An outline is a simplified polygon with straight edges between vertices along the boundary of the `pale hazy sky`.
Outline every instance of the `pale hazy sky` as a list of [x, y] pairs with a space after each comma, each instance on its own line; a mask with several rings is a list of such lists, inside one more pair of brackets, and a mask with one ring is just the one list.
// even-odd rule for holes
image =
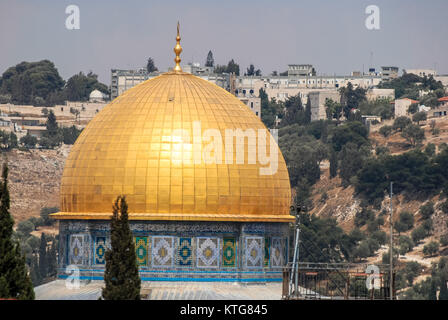
[[[368, 69], [373, 51], [373, 64], [377, 69], [382, 65], [395, 65], [401, 68], [436, 68], [440, 74], [448, 74], [448, 0], [442, 0], [338, 0], [269, 0], [248, 0], [244, 1], [224, 0], [166, 0], [162, 1], [142, 0], [117, 1], [113, 0], [27, 0], [0, 0], [0, 74], [9, 67], [23, 61], [35, 61], [46, 59], [53, 61], [64, 79], [80, 71], [87, 72], [91, 70], [99, 75], [101, 81], [110, 84], [110, 69], [144, 67], [148, 56], [153, 57], [159, 69], [164, 70], [173, 65], [177, 20], [181, 22], [182, 63], [194, 61], [204, 64], [208, 50], [212, 49], [216, 63], [225, 64], [233, 57], [243, 70], [252, 62], [266, 75], [274, 70], [285, 71], [288, 63], [309, 63], [315, 66], [319, 74], [348, 74], [354, 70]], [[372, 4], [380, 7], [380, 30], [368, 30], [365, 26], [365, 8]], [[70, 3], [80, 7], [80, 30], [67, 30], [65, 26], [66, 14], [65, 9]]]

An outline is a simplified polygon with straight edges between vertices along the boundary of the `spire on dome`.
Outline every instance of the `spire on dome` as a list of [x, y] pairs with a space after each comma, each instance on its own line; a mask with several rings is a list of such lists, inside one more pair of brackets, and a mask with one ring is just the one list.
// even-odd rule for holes
[[174, 68], [174, 71], [178, 72], [182, 72], [180, 65], [181, 60], [180, 55], [182, 51], [182, 47], [180, 45], [180, 41], [181, 39], [179, 31], [179, 23], [178, 21], [177, 28], [177, 35], [176, 39], [177, 43], [174, 49], [176, 56], [174, 60], [176, 64]]

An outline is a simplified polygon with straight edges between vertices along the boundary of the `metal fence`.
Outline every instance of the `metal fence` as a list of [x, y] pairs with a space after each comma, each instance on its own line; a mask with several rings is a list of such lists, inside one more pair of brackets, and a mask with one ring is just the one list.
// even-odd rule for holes
[[[390, 299], [390, 274], [388, 265], [377, 265], [346, 263], [314, 263], [300, 262], [295, 273], [292, 263], [288, 264], [283, 271], [283, 284], [282, 299], [332, 299], [339, 300], [343, 299], [376, 300], [383, 300]], [[395, 297], [395, 289], [392, 287], [393, 297]]]

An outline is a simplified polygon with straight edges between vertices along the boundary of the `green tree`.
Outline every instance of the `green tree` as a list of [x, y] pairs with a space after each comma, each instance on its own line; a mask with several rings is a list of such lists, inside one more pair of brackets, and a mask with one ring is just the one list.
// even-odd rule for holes
[[102, 298], [108, 300], [140, 300], [140, 291], [141, 281], [139, 275], [132, 233], [129, 226], [128, 217], [128, 207], [124, 196], [118, 196], [113, 207], [113, 214], [111, 222], [111, 249], [107, 250], [105, 255], [106, 265], [104, 276], [105, 286], [102, 291]]
[[355, 249], [354, 256], [358, 258], [363, 259], [368, 257], [371, 256], [371, 251], [368, 243], [366, 240], [362, 240], [364, 241], [361, 241], [357, 248]]
[[391, 134], [393, 129], [392, 130], [392, 126], [386, 125], [382, 126], [379, 130], [379, 133], [385, 137], [387, 137]]
[[264, 124], [269, 128], [274, 128], [277, 117], [281, 117], [283, 107], [282, 103], [278, 103], [274, 98], [269, 101], [268, 96], [263, 88], [260, 88], [259, 92], [259, 96], [261, 101], [261, 119]]
[[90, 71], [86, 76], [83, 72], [79, 73], [74, 75], [67, 80], [66, 88], [65, 86], [64, 91], [64, 99], [71, 101], [88, 101], [90, 96], [91, 92], [96, 89], [100, 91], [105, 94], [109, 94], [108, 88], [105, 84], [98, 82], [98, 76]]
[[27, 220], [20, 222], [17, 227], [17, 230], [25, 235], [29, 235], [31, 232], [35, 230], [35, 226], [30, 220]]
[[40, 214], [40, 215], [43, 220], [43, 224], [47, 226], [52, 225], [54, 222], [54, 220], [50, 218], [49, 214], [56, 213], [60, 210], [59, 209], [58, 207], [45, 207], [41, 209]]
[[299, 94], [294, 96], [289, 97], [285, 102], [285, 114], [280, 124], [282, 127], [285, 126], [291, 125], [296, 123], [300, 125], [306, 124], [306, 116], [305, 111], [303, 107], [301, 99]]
[[47, 242], [46, 238], [45, 233], [42, 233], [41, 236], [40, 240], [39, 253], [39, 273], [41, 277], [42, 278], [46, 278], [48, 269], [47, 260]]
[[0, 94], [10, 94], [12, 103], [17, 104], [23, 104], [27, 105], [32, 104], [40, 105], [44, 102], [50, 104], [56, 102], [60, 103], [62, 99], [56, 98], [61, 92], [64, 86], [64, 83], [53, 63], [47, 60], [43, 60], [38, 62], [22, 62], [13, 67], [8, 68], [2, 75], [2, 81], [0, 89]]
[[414, 113], [418, 112], [418, 103], [412, 103], [408, 108], [408, 112], [412, 114], [416, 114]]
[[346, 87], [340, 87], [339, 91], [341, 95], [341, 103], [343, 107], [343, 111], [344, 115], [348, 120], [350, 111], [358, 108], [360, 103], [366, 100], [366, 90], [360, 87], [353, 89], [353, 85], [349, 82]]
[[2, 177], [3, 179], [0, 186], [0, 258], [0, 298], [34, 299], [34, 293], [32, 283], [27, 270], [24, 257], [21, 252], [19, 243], [12, 240], [14, 222], [9, 212], [10, 206], [10, 200], [8, 186], [8, 168], [6, 164], [3, 167]]
[[411, 124], [411, 120], [408, 117], [404, 116], [400, 116], [395, 119], [393, 123], [392, 128], [397, 131], [403, 131], [404, 128]]
[[312, 114], [311, 109], [311, 100], [308, 96], [307, 102], [305, 106], [305, 124], [307, 124], [311, 123], [311, 118]]
[[51, 246], [49, 250], [48, 250], [46, 254], [47, 260], [47, 276], [48, 276], [52, 277], [56, 275], [57, 269], [57, 242], [56, 238], [53, 238], [51, 242]]
[[421, 206], [420, 209], [420, 213], [424, 219], [427, 219], [431, 217], [431, 216], [434, 212], [434, 204], [432, 201], [428, 201], [426, 204]]
[[396, 231], [400, 233], [405, 232], [413, 228], [414, 222], [414, 216], [410, 213], [406, 211], [402, 211], [399, 216], [399, 217], [398, 221], [394, 223], [394, 227]]
[[12, 132], [8, 132], [1, 130], [0, 131], [0, 149], [5, 150], [10, 150], [17, 147], [18, 143], [17, 136]]
[[415, 123], [416, 121], [418, 125], [420, 125], [420, 121], [425, 121], [427, 120], [427, 116], [426, 112], [419, 112], [415, 113], [412, 117], [412, 119]]
[[326, 110], [325, 108], [327, 119], [330, 120], [336, 119], [338, 122], [342, 114], [342, 109], [343, 109], [341, 104], [332, 100], [333, 99], [326, 98], [325, 103]]
[[338, 168], [338, 159], [337, 154], [332, 148], [330, 154], [330, 160], [329, 158], [330, 164], [330, 178], [333, 178], [337, 176]]
[[148, 73], [150, 73], [158, 71], [157, 67], [155, 65], [154, 61], [150, 56], [147, 61], [146, 69]]
[[206, 61], [205, 64], [206, 67], [214, 67], [214, 60], [212, 51], [210, 50], [207, 55]]
[[422, 268], [422, 267], [419, 263], [414, 261], [409, 261], [411, 262], [406, 262], [404, 270], [405, 272], [405, 277], [408, 282], [408, 285], [411, 286], [413, 285], [413, 282], [416, 277], [421, 274]]
[[424, 151], [425, 154], [429, 157], [433, 157], [435, 155], [436, 151], [436, 145], [432, 143], [428, 143], [425, 148]]
[[402, 136], [413, 146], [415, 146], [420, 143], [425, 139], [425, 134], [423, 129], [419, 126], [414, 124], [410, 124], [404, 128], [402, 132]]
[[44, 132], [43, 136], [39, 142], [40, 145], [46, 147], [53, 148], [59, 145], [62, 141], [62, 136], [60, 128], [58, 126], [54, 112], [51, 109], [50, 111], [47, 118], [46, 127], [47, 130]]
[[31, 135], [28, 132], [26, 135], [21, 138], [20, 139], [20, 143], [22, 144], [27, 148], [34, 148], [38, 141], [36, 137]]
[[413, 230], [411, 234], [412, 240], [413, 240], [415, 244], [417, 244], [428, 235], [424, 227], [420, 226]]
[[350, 179], [356, 175], [359, 170], [363, 167], [363, 163], [365, 156], [366, 150], [360, 149], [354, 143], [350, 142], [343, 146], [341, 151], [339, 154], [339, 174], [341, 178], [342, 182], [342, 186], [347, 187], [350, 183]]
[[438, 253], [439, 249], [439, 243], [436, 241], [431, 241], [431, 242], [424, 246], [423, 249], [423, 254], [428, 256], [432, 256]]
[[74, 125], [70, 127], [66, 127], [62, 128], [62, 132], [63, 140], [64, 144], [74, 144], [76, 140], [82, 131], [82, 129], [79, 129]]
[[406, 253], [411, 251], [414, 247], [414, 243], [410, 237], [402, 235], [403, 236], [400, 236], [398, 241], [399, 243], [399, 252], [401, 255], [405, 255]]
[[261, 74], [261, 70], [259, 69], [256, 70], [253, 64], [250, 64], [249, 69], [248, 67], [245, 75], [248, 76], [260, 76]]
[[346, 143], [351, 142], [355, 144], [359, 148], [364, 145], [369, 145], [368, 136], [368, 130], [361, 122], [353, 121], [338, 126], [334, 128], [331, 132], [332, 136], [331, 141], [332, 146], [335, 151], [339, 152]]

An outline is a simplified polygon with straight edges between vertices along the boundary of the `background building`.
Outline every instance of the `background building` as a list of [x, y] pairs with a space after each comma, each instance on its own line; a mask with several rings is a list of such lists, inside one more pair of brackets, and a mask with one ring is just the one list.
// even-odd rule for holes
[[399, 68], [394, 66], [383, 66], [381, 67], [382, 71], [382, 80], [386, 81], [389, 80], [394, 79], [398, 77], [398, 74]]
[[325, 104], [327, 99], [330, 99], [336, 102], [340, 102], [340, 96], [339, 91], [333, 90], [331, 91], [319, 91], [309, 92], [309, 96], [311, 107], [311, 121], [318, 120], [322, 120], [327, 119], [326, 108]]

